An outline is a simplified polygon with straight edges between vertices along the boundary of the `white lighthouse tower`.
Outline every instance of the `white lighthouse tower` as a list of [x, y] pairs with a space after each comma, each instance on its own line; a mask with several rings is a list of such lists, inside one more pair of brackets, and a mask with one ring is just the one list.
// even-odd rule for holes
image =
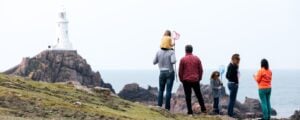
[[66, 17], [66, 10], [62, 5], [61, 8], [59, 10], [58, 14], [57, 29], [57, 33], [56, 44], [52, 46], [51, 47], [52, 50], [73, 50], [71, 41], [69, 40], [68, 33], [68, 21]]

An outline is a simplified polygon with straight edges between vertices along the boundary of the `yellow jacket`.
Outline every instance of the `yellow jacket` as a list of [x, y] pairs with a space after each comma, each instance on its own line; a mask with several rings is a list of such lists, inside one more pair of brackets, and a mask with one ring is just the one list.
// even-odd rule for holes
[[162, 37], [160, 48], [171, 49], [173, 46], [171, 37], [167, 36], [163, 36], [163, 39]]

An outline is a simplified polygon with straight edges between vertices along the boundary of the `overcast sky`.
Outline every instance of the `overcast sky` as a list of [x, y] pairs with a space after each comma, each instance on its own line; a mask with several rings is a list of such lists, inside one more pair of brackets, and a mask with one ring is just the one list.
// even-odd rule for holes
[[[95, 70], [114, 69], [157, 69], [152, 64], [153, 57], [158, 49], [163, 32], [167, 29], [175, 30], [181, 34], [181, 38], [176, 44], [176, 55], [179, 60], [184, 54], [184, 46], [191, 43], [194, 47], [194, 53], [200, 57], [203, 63], [205, 68], [216, 68], [220, 65], [228, 65], [232, 53], [241, 53], [241, 69], [259, 68], [260, 59], [266, 57], [270, 62], [271, 68], [276, 69], [300, 69], [300, 4], [299, 0], [70, 0], [63, 3], [66, 8], [69, 25], [69, 37], [74, 47], [91, 65]], [[0, 50], [1, 59], [0, 66], [0, 72], [9, 68], [21, 62], [22, 57], [30, 56], [31, 57], [46, 49], [48, 45], [53, 44], [56, 40], [56, 28], [57, 12], [59, 7], [62, 3], [57, 0], [0, 0], [0, 39], [1, 43]]]

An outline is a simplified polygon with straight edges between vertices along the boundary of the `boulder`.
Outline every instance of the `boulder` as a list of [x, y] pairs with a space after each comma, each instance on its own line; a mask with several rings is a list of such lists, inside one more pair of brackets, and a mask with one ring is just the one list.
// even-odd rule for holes
[[157, 88], [149, 86], [148, 89], [145, 89], [141, 87], [136, 83], [133, 83], [125, 85], [123, 89], [119, 92], [118, 96], [124, 99], [134, 102], [144, 103], [150, 105], [154, 105], [156, 103], [158, 90]]
[[109, 88], [95, 87], [91, 90], [94, 91], [96, 93], [101, 94], [105, 96], [111, 96], [111, 90]]
[[[261, 110], [262, 110], [260, 102], [258, 99], [255, 99], [247, 97], [246, 96], [245, 101], [243, 105], [246, 106], [248, 106], [244, 108], [244, 111], [249, 111], [247, 112], [258, 114], [256, 115], [262, 116], [262, 114]], [[277, 114], [276, 110], [272, 108], [272, 110], [271, 114], [273, 115], [277, 115]]]
[[29, 57], [23, 58], [22, 62], [18, 65], [4, 72], [5, 74], [16, 75], [29, 78], [36, 81], [41, 81], [53, 83], [56, 82], [63, 82], [74, 81], [78, 82], [82, 85], [91, 88], [96, 87], [100, 87], [109, 88], [113, 93], [114, 91], [111, 85], [103, 81], [99, 72], [94, 72], [91, 68], [87, 61], [78, 54], [77, 55], [77, 51], [57, 50], [46, 50], [31, 58]]
[[296, 110], [292, 116], [290, 116], [290, 119], [293, 120], [300, 120], [300, 110]]

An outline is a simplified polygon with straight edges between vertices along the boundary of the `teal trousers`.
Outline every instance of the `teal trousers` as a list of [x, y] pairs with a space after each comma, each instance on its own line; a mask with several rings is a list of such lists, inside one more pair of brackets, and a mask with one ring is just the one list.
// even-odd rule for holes
[[271, 118], [271, 109], [272, 111], [270, 101], [271, 92], [271, 88], [267, 88], [265, 89], [259, 89], [259, 95], [261, 103], [262, 110], [263, 114], [263, 119], [268, 120]]

